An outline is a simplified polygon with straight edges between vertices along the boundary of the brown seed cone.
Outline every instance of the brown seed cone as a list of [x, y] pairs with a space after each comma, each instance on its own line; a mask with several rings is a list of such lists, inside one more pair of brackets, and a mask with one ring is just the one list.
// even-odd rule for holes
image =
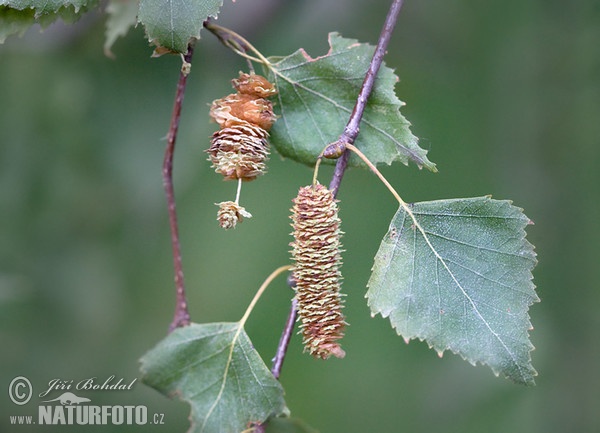
[[[230, 126], [235, 123], [238, 123], [240, 119], [235, 116], [231, 113], [233, 107], [244, 103], [255, 98], [248, 95], [241, 95], [237, 93], [233, 94], [230, 94], [222, 98], [214, 100], [211, 105], [209, 116], [222, 128]], [[238, 119], [238, 122], [234, 121]], [[229, 122], [233, 123], [228, 124]]]
[[230, 127], [234, 125], [246, 122], [254, 124], [268, 131], [270, 130], [273, 124], [276, 119], [271, 102], [265, 99], [245, 94], [231, 94], [223, 98], [213, 101], [210, 111], [210, 117], [222, 128]]
[[[258, 99], [253, 99], [237, 106], [232, 107], [231, 113], [236, 117], [258, 126], [267, 131], [269, 131], [276, 119], [271, 102], [262, 98], [256, 98]], [[247, 95], [239, 95], [242, 97]]]
[[224, 176], [226, 180], [242, 179], [246, 181], [253, 180], [266, 171], [266, 163], [269, 153], [268, 133], [260, 127], [246, 122], [221, 129], [213, 134], [211, 145], [207, 151], [213, 168]]
[[277, 94], [277, 91], [274, 85], [261, 75], [251, 74], [241, 72], [238, 78], [232, 80], [232, 85], [240, 94], [253, 95], [260, 98], [266, 98]]
[[342, 338], [346, 323], [342, 311], [342, 301], [340, 291], [341, 280], [340, 225], [337, 205], [332, 193], [324, 185], [317, 184], [301, 188], [294, 202], [291, 215], [294, 240], [291, 244], [294, 264], [293, 273], [296, 283], [296, 298], [298, 302], [298, 314], [305, 350], [315, 357], [325, 359], [332, 355], [340, 358], [346, 355], [337, 341]]
[[219, 206], [219, 210], [217, 214], [217, 219], [221, 227], [225, 229], [235, 228], [238, 222], [242, 222], [244, 218], [250, 218], [253, 216], [245, 210], [245, 208], [232, 201], [226, 201], [215, 204]]

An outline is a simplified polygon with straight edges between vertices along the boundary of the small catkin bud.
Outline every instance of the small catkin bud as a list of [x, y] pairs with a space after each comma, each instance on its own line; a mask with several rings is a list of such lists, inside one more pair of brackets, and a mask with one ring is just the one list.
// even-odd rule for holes
[[265, 77], [259, 75], [240, 72], [239, 78], [231, 80], [233, 87], [241, 94], [253, 95], [254, 97], [265, 98], [276, 95], [277, 91], [274, 85], [268, 81]]
[[261, 127], [246, 122], [221, 129], [213, 134], [211, 145], [207, 151], [210, 160], [215, 171], [222, 174], [226, 180], [242, 179], [247, 181], [252, 180], [265, 172], [269, 153], [268, 133]]
[[253, 216], [245, 210], [245, 208], [232, 201], [224, 201], [226, 202], [216, 203], [219, 207], [217, 218], [221, 227], [225, 229], [235, 228], [236, 224], [243, 221], [243, 218], [250, 218]]
[[290, 245], [292, 245], [293, 273], [296, 284], [295, 288], [298, 305], [298, 318], [305, 348], [313, 357], [325, 359], [332, 355], [341, 359], [345, 354], [337, 341], [342, 338], [346, 323], [342, 311], [342, 302], [340, 288], [342, 275], [339, 269], [341, 265], [340, 222], [337, 205], [332, 193], [324, 185], [316, 184], [301, 188], [294, 202], [291, 215], [294, 240]]

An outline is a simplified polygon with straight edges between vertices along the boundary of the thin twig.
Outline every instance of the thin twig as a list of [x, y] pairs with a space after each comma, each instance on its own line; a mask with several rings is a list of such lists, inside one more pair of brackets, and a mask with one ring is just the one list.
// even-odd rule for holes
[[183, 57], [185, 63], [181, 70], [176, 92], [169, 131], [167, 137], [167, 145], [162, 168], [163, 184], [165, 190], [167, 201], [170, 228], [174, 268], [174, 275], [176, 294], [176, 302], [173, 320], [169, 328], [169, 332], [179, 327], [189, 325], [190, 321], [185, 290], [180, 243], [179, 239], [177, 217], [172, 175], [173, 171], [173, 160], [177, 135], [189, 68], [193, 53], [193, 46], [189, 45], [187, 53]]
[[[336, 197], [343, 176], [346, 169], [350, 152], [345, 148], [346, 144], [353, 144], [359, 132], [359, 126], [368, 98], [372, 91], [377, 74], [381, 65], [401, 8], [404, 0], [393, 0], [392, 4], [385, 20], [375, 51], [358, 96], [354, 109], [346, 126], [337, 143], [341, 143], [344, 150], [337, 162], [329, 188]], [[277, 349], [276, 355], [273, 361], [272, 373], [277, 379], [279, 377], [296, 319], [296, 304], [294, 299]]]
[[273, 375], [276, 379], [279, 379], [286, 354], [296, 320], [297, 314], [297, 301], [295, 297], [292, 299], [290, 311], [278, 345], [276, 354], [273, 360], [271, 371]]
[[[340, 136], [337, 142], [343, 146], [347, 143], [353, 144], [359, 132], [359, 126], [369, 97], [373, 89], [376, 77], [381, 65], [401, 8], [404, 0], [393, 0], [392, 4], [387, 15], [372, 59], [361, 88], [355, 105], [348, 122], [343, 132]], [[336, 197], [340, 184], [348, 164], [349, 151], [346, 149], [338, 160], [335, 169], [329, 188]]]

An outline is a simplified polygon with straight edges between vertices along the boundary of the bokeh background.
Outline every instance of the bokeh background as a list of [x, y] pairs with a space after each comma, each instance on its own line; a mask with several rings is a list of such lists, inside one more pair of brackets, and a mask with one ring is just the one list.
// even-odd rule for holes
[[[440, 173], [434, 174], [400, 164], [382, 169], [406, 201], [486, 195], [512, 199], [536, 223], [527, 230], [540, 260], [534, 274], [541, 302], [531, 307], [533, 362], [539, 373], [536, 387], [526, 388], [495, 377], [487, 367], [473, 367], [451, 353], [441, 359], [422, 342], [403, 343], [384, 319], [371, 318], [364, 298], [372, 260], [397, 206], [391, 196], [372, 174], [356, 170], [346, 173], [339, 196], [344, 229], [346, 313], [350, 325], [344, 342], [347, 358], [318, 363], [302, 352], [298, 336], [292, 341], [281, 379], [293, 414], [322, 432], [600, 432], [600, 248], [600, 199], [600, 3], [593, 1], [460, 1], [406, 1], [385, 60], [401, 78], [396, 92], [408, 104], [403, 110]], [[50, 379], [137, 378], [139, 357], [166, 335], [174, 307], [171, 250], [160, 170], [180, 62], [175, 56], [150, 59], [151, 50], [139, 26], [114, 45], [115, 60], [103, 56], [104, 16], [94, 13], [72, 27], [57, 23], [42, 33], [36, 29], [0, 45], [0, 431], [65, 431], [61, 428], [8, 427], [8, 415], [30, 413], [35, 406], [12, 406], [5, 391], [13, 376], [28, 376], [38, 393]], [[298, 187], [311, 181], [312, 169], [272, 155], [267, 175], [243, 188], [242, 202], [255, 217], [228, 233], [216, 227], [214, 202], [233, 199], [236, 187], [212, 172], [203, 152], [216, 125], [208, 122], [208, 103], [230, 92], [229, 80], [246, 64], [206, 32], [197, 46], [185, 101], [175, 161], [175, 180], [186, 283], [194, 322], [237, 321], [263, 279], [276, 267], [288, 263], [289, 209]], [[218, 22], [242, 33], [267, 55], [286, 55], [303, 46], [312, 56], [326, 53], [328, 31], [375, 44], [388, 6], [388, 1], [338, 0], [226, 2]], [[268, 290], [248, 322], [247, 331], [268, 365], [274, 353], [292, 294], [281, 278]], [[188, 407], [138, 383], [129, 392], [94, 392], [94, 404], [146, 404], [150, 411], [165, 413], [165, 426], [145, 426], [137, 431], [186, 431]], [[87, 427], [85, 431], [136, 431], [135, 427]], [[332, 170], [326, 167], [319, 177], [327, 183]]]

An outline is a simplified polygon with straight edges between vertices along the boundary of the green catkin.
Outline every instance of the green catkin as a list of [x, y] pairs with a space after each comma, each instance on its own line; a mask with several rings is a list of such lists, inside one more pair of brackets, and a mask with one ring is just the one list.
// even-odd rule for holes
[[292, 243], [293, 273], [296, 284], [296, 297], [298, 304], [298, 318], [305, 348], [313, 357], [325, 359], [332, 355], [341, 358], [345, 355], [338, 342], [342, 338], [346, 323], [342, 310], [342, 302], [340, 290], [342, 276], [339, 269], [341, 265], [340, 221], [336, 201], [330, 191], [320, 183], [300, 188], [297, 198], [293, 199], [292, 222], [294, 240]]

